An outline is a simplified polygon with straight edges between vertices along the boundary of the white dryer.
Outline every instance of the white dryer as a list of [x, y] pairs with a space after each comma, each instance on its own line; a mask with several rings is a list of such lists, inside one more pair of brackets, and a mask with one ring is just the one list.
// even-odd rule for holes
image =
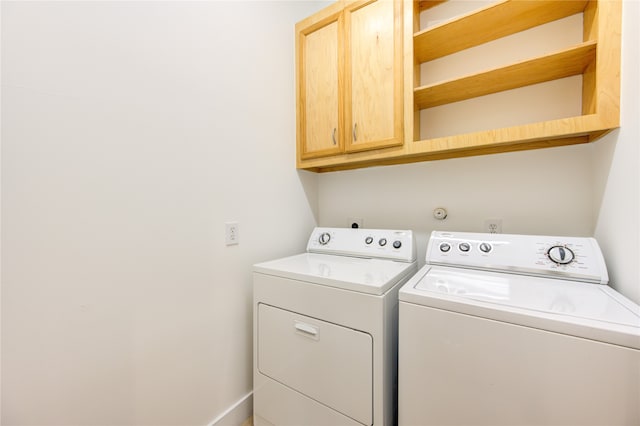
[[254, 265], [254, 425], [391, 425], [397, 420], [397, 324], [399, 288], [417, 271], [415, 242], [412, 231], [335, 228], [315, 228], [310, 237], [306, 253]]
[[594, 239], [561, 237], [434, 232], [428, 244], [426, 264], [400, 291], [399, 346], [399, 425], [640, 425], [640, 308], [608, 286], [608, 276], [600, 249]]

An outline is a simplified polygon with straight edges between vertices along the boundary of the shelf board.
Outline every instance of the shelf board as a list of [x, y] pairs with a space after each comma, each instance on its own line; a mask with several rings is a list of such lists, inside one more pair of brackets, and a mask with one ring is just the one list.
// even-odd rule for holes
[[[422, 63], [466, 49], [537, 26], [579, 13], [583, 12], [588, 2], [587, 0], [506, 0], [488, 6], [479, 10], [428, 29], [419, 32], [414, 35], [414, 52], [417, 62]], [[426, 1], [430, 4], [435, 1]]]
[[596, 42], [590, 41], [568, 49], [533, 59], [524, 61], [503, 67], [431, 85], [419, 87], [414, 90], [414, 102], [417, 109], [424, 109], [530, 85], [581, 74], [589, 64], [595, 62], [596, 50]]
[[491, 154], [552, 147], [593, 142], [614, 128], [604, 123], [598, 115], [592, 114], [564, 118], [509, 127], [494, 129], [409, 142], [408, 152], [400, 148], [388, 149], [345, 155], [338, 158], [328, 158], [310, 160], [298, 165], [298, 168], [318, 172], [325, 172], [375, 166], [410, 163], [420, 161], [426, 161], [477, 155]]

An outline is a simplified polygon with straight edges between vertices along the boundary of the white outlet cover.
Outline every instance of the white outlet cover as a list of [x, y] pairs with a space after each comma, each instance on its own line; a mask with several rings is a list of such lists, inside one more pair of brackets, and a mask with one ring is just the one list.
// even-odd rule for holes
[[225, 239], [226, 245], [234, 245], [239, 244], [239, 226], [238, 222], [225, 222]]
[[484, 223], [484, 232], [494, 234], [501, 234], [502, 232], [502, 219], [487, 219]]

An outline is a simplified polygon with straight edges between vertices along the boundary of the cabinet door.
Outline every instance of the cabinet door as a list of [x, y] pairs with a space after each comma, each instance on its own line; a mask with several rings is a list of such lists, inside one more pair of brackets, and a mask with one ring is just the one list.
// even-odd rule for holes
[[346, 138], [346, 151], [357, 151], [403, 144], [402, 110], [403, 106], [402, 25], [402, 2], [390, 0], [369, 0], [350, 4], [345, 10], [345, 19], [346, 61], [345, 66], [346, 94], [345, 103], [346, 107], [345, 126], [349, 133]]
[[343, 37], [343, 14], [337, 13], [305, 28], [298, 29], [297, 42], [297, 73], [298, 77], [297, 88], [298, 92], [297, 101], [298, 105], [297, 136], [300, 158], [305, 159], [337, 154], [344, 150], [343, 92], [344, 90], [341, 76], [343, 65], [343, 49], [341, 41]]

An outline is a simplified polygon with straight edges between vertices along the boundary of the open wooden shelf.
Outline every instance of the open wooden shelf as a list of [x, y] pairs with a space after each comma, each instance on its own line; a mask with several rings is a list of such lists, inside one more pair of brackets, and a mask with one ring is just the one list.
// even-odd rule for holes
[[417, 109], [424, 109], [494, 93], [567, 77], [582, 74], [588, 66], [595, 61], [597, 42], [590, 41], [565, 50], [495, 69], [455, 79], [416, 88], [414, 92], [415, 105]]
[[536, 0], [505, 0], [439, 25], [419, 32], [414, 35], [414, 55], [417, 62], [422, 63], [513, 34], [537, 26], [579, 13], [583, 12], [588, 1], [584, 0], [562, 0], [558, 1]]
[[[410, 142], [409, 157], [416, 161], [439, 158], [444, 158], [592, 142], [619, 125], [619, 94], [621, 1], [617, 0], [562, 0], [558, 1], [536, 0], [502, 0], [495, 3], [429, 28], [414, 32], [415, 87], [414, 92], [414, 141]], [[420, 140], [420, 111], [435, 107], [504, 91], [565, 78], [572, 76], [582, 76], [582, 115], [530, 123], [525, 121], [521, 125]], [[418, 65], [567, 17], [582, 13], [582, 26], [583, 42], [557, 51], [496, 68], [421, 86]], [[437, 5], [433, 0], [416, 6], [415, 13], [426, 11]], [[478, 110], [479, 117], [485, 113]], [[413, 25], [418, 26], [419, 19]]]

